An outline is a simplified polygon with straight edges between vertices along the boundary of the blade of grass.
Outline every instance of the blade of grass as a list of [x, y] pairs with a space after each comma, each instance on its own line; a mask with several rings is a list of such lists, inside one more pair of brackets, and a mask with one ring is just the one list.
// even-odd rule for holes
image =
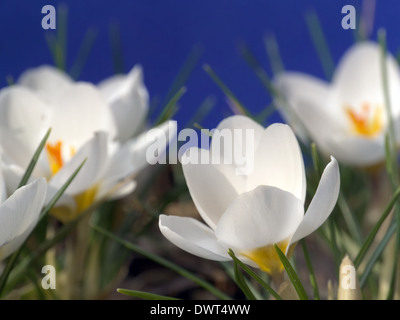
[[393, 235], [397, 228], [396, 224], [391, 224], [386, 233], [372, 254], [369, 260], [366, 265], [363, 273], [361, 277], [360, 278], [360, 287], [364, 286], [375, 264], [381, 255], [386, 246]]
[[43, 149], [50, 134], [51, 130], [51, 128], [49, 128], [46, 133], [44, 137], [42, 139], [33, 156], [18, 186], [18, 188], [19, 188], [25, 185], [28, 181], [34, 169], [39, 158], [40, 154]]
[[120, 30], [118, 25], [116, 22], [112, 22], [109, 26], [109, 37], [111, 46], [111, 50], [113, 61], [114, 73], [116, 74], [120, 74], [125, 72], [123, 53], [121, 37]]
[[267, 54], [269, 58], [270, 64], [273, 71], [273, 74], [276, 75], [284, 70], [284, 64], [283, 64], [279, 50], [279, 47], [274, 34], [272, 33], [268, 33], [264, 38], [264, 43]]
[[293, 286], [301, 300], [308, 300], [308, 297], [306, 292], [297, 274], [291, 264], [282, 251], [278, 246], [278, 245], [274, 244], [274, 248], [288, 275], [293, 285]]
[[282, 300], [282, 297], [258, 275], [246, 265], [239, 260], [235, 255], [233, 251], [230, 249], [228, 253], [231, 256], [235, 263], [236, 263], [250, 276], [254, 279], [270, 294], [277, 300]]
[[257, 300], [253, 293], [247, 284], [245, 278], [244, 278], [240, 268], [236, 260], [234, 260], [234, 271], [235, 281], [245, 295], [248, 300]]
[[330, 53], [330, 51], [318, 17], [315, 11], [308, 11], [305, 16], [306, 23], [308, 28], [315, 47], [322, 65], [324, 73], [327, 79], [330, 80], [333, 74], [335, 66], [333, 59]]
[[312, 264], [310, 256], [308, 250], [306, 242], [303, 238], [300, 242], [303, 252], [307, 267], [310, 281], [310, 283], [313, 289], [314, 299], [316, 300], [320, 300], [319, 290], [318, 285], [315, 274]]
[[204, 70], [211, 78], [222, 91], [235, 105], [239, 111], [243, 114], [253, 118], [252, 114], [248, 110], [244, 105], [233, 93], [227, 86], [219, 77], [211, 67], [207, 64], [203, 65]]
[[98, 226], [91, 225], [92, 228], [100, 233], [121, 244], [132, 251], [137, 253], [165, 267], [176, 272], [181, 275], [191, 280], [214, 295], [220, 299], [226, 300], [230, 300], [231, 298], [221, 291], [207, 282], [188, 271], [173, 263], [161, 257], [146, 251], [130, 242], [129, 242], [118, 237], [104, 229]]
[[128, 296], [149, 300], [181, 300], [179, 299], [162, 295], [154, 294], [146, 292], [141, 291], [133, 290], [119, 288], [118, 287], [117, 292]]
[[85, 34], [82, 44], [79, 49], [77, 57], [74, 62], [70, 70], [70, 74], [73, 79], [78, 79], [89, 56], [90, 52], [93, 47], [95, 40], [97, 36], [97, 32], [93, 28], [89, 28]]
[[187, 90], [186, 87], [181, 87], [175, 94], [167, 104], [164, 108], [161, 113], [157, 119], [154, 123], [154, 126], [156, 126], [171, 118], [172, 116], [176, 111], [176, 104]]

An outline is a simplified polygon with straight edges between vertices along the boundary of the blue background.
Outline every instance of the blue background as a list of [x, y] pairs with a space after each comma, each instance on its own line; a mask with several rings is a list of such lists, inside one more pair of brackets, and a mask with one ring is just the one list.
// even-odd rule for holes
[[[68, 6], [67, 51], [67, 67], [71, 68], [88, 28], [93, 28], [97, 35], [89, 57], [78, 79], [98, 82], [114, 73], [112, 53], [110, 42], [110, 25], [117, 25], [120, 31], [124, 66], [125, 72], [138, 62], [143, 66], [146, 85], [153, 101], [159, 101], [158, 111], [180, 69], [194, 47], [201, 48], [201, 54], [194, 69], [186, 83], [187, 91], [180, 101], [180, 110], [173, 118], [183, 123], [192, 116], [204, 100], [211, 95], [215, 98], [215, 107], [202, 122], [203, 126], [211, 128], [231, 112], [221, 91], [204, 71], [202, 65], [208, 63], [243, 103], [252, 111], [259, 112], [272, 101], [270, 96], [238, 50], [238, 43], [245, 41], [268, 73], [272, 75], [263, 40], [268, 31], [274, 34], [278, 42], [281, 55], [286, 69], [302, 71], [324, 78], [324, 73], [307, 27], [305, 15], [308, 10], [314, 10], [318, 15], [335, 63], [349, 46], [354, 42], [354, 31], [341, 28], [342, 7], [347, 4], [354, 5], [359, 15], [363, 1], [359, 0], [192, 0], [120, 0], [116, 1], [102, 0], [36, 1], [28, 0], [0, 0], [0, 86], [7, 86], [6, 77], [12, 75], [15, 79], [27, 68], [53, 62], [45, 37], [46, 31], [41, 28], [41, 21], [44, 16], [41, 12], [43, 5], [50, 4], [57, 8], [61, 2]], [[376, 39], [377, 30], [382, 27], [386, 29], [389, 50], [396, 54], [400, 47], [399, 24], [400, 4], [398, 0], [377, 1], [372, 39]]]

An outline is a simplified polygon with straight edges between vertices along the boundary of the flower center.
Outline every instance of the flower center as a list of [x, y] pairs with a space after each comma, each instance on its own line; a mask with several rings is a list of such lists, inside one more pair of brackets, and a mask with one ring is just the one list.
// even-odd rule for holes
[[[269, 245], [257, 248], [249, 251], [241, 252], [242, 255], [245, 256], [255, 262], [260, 268], [262, 270], [266, 272], [271, 275], [274, 275], [282, 272], [284, 268], [281, 262], [279, 257], [276, 252], [273, 245]], [[283, 251], [281, 252], [286, 252], [287, 247], [289, 243], [289, 240], [284, 240], [278, 243], [277, 242], [278, 247]]]
[[61, 154], [61, 149], [62, 145], [61, 141], [57, 141], [55, 144], [47, 143], [46, 144], [46, 148], [48, 160], [49, 162], [52, 175], [55, 175], [58, 171], [63, 165], [63, 160]]
[[357, 112], [350, 107], [346, 106], [345, 111], [350, 120], [352, 127], [353, 131], [357, 134], [363, 136], [370, 137], [374, 137], [382, 131], [383, 127], [383, 109], [380, 105], [372, 109], [370, 103], [363, 103], [361, 109]]

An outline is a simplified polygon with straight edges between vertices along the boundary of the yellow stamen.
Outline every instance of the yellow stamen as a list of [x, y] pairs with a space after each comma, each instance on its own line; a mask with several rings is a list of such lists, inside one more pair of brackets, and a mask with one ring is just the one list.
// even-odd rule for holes
[[52, 209], [51, 214], [59, 220], [64, 223], [70, 222], [76, 218], [80, 214], [85, 210], [89, 208], [94, 202], [98, 189], [97, 184], [87, 190], [75, 196], [74, 197], [76, 204], [76, 208], [72, 211], [66, 207], [56, 207]]
[[353, 131], [357, 134], [368, 137], [374, 137], [382, 131], [383, 127], [383, 107], [378, 107], [371, 109], [370, 104], [364, 103], [361, 108], [361, 112], [356, 112], [349, 107], [345, 106], [345, 111], [349, 118], [350, 119]]
[[[273, 276], [282, 272], [284, 268], [275, 250], [273, 245], [266, 245], [268, 246], [261, 247], [245, 252], [241, 252], [242, 255], [245, 256], [255, 262], [260, 268], [262, 270]], [[289, 240], [285, 240], [277, 243], [278, 247], [283, 251], [281, 252], [286, 252], [287, 247], [289, 243]]]
[[62, 145], [61, 141], [58, 141], [54, 144], [47, 143], [46, 146], [47, 155], [50, 166], [51, 171], [53, 175], [57, 173], [59, 169], [63, 166], [63, 162], [61, 154], [61, 149]]

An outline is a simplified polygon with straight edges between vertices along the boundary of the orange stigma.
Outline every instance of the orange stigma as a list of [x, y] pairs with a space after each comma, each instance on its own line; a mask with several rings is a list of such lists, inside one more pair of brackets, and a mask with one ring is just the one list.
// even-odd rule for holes
[[63, 162], [61, 154], [61, 149], [62, 145], [61, 141], [57, 141], [55, 144], [46, 143], [46, 149], [51, 171], [53, 175], [57, 173], [59, 169], [63, 166]]
[[369, 137], [374, 137], [382, 131], [383, 127], [383, 121], [382, 117], [383, 115], [383, 111], [382, 107], [371, 108], [370, 103], [364, 103], [361, 108], [360, 112], [356, 112], [349, 107], [345, 106], [345, 111], [349, 118], [351, 122], [353, 131], [359, 135]]

